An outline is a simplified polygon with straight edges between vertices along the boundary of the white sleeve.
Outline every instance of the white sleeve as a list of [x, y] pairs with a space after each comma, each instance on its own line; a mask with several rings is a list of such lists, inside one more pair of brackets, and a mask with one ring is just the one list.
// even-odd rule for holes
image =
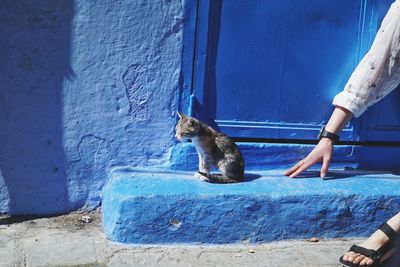
[[353, 113], [354, 117], [358, 117], [370, 106], [374, 104], [388, 94], [398, 86], [400, 82], [400, 5], [400, 1], [396, 1], [391, 6], [382, 23], [381, 27], [376, 36], [371, 48], [358, 65], [351, 76], [345, 87], [345, 89], [336, 96], [333, 101], [333, 105], [342, 107]]

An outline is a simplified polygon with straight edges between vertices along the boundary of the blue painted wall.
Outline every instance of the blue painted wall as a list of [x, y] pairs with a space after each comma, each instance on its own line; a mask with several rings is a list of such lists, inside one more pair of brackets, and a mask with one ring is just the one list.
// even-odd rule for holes
[[0, 10], [0, 199], [0, 213], [21, 214], [47, 214], [58, 213], [80, 208], [94, 209], [101, 204], [100, 192], [110, 167], [122, 165], [140, 166], [165, 164], [169, 157], [169, 149], [174, 143], [175, 114], [184, 86], [190, 86], [182, 72], [185, 68], [190, 70], [190, 65], [182, 65], [182, 58], [190, 49], [184, 50], [183, 27], [187, 28], [184, 34], [192, 34], [194, 30], [194, 15], [186, 12], [193, 10], [186, 1], [151, 0], [107, 1], [59, 1], [55, 0], [25, 1], [4, 0]]
[[[55, 0], [23, 1], [3, 0], [0, 11], [0, 213], [19, 214], [51, 214], [65, 212], [81, 208], [94, 209], [101, 205], [101, 191], [110, 170], [117, 166], [132, 166], [141, 167], [162, 165], [181, 170], [194, 169], [197, 159], [192, 146], [177, 144], [174, 138], [175, 112], [179, 109], [187, 113], [191, 111], [192, 76], [194, 52], [197, 9], [197, 1], [191, 0], [59, 1]], [[311, 148], [302, 146], [285, 147], [257, 144], [243, 146], [249, 170], [264, 165], [271, 167], [278, 163], [288, 165], [305, 155]], [[338, 162], [354, 162], [368, 154], [351, 147], [343, 147], [338, 150]], [[196, 58], [206, 57], [198, 53]]]

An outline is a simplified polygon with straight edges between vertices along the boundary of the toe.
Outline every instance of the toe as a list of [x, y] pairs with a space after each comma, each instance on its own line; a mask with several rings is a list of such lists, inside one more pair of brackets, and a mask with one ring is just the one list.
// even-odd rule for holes
[[352, 262], [354, 258], [354, 252], [350, 251], [348, 252], [343, 256], [343, 260], [345, 261]]
[[365, 256], [363, 260], [361, 260], [361, 263], [360, 261], [359, 265], [364, 266], [366, 266], [368, 262], [370, 259], [366, 257]]
[[365, 257], [362, 255], [358, 254], [356, 258], [353, 260], [353, 264], [359, 264]]
[[373, 265], [374, 263], [374, 261], [373, 260], [368, 258], [367, 262], [367, 266]]

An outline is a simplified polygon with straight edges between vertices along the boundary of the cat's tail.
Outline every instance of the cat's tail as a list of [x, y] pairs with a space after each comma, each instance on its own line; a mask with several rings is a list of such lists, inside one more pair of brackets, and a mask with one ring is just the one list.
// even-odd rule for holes
[[226, 184], [229, 183], [236, 183], [240, 182], [244, 180], [244, 178], [241, 178], [236, 180], [228, 177], [221, 174], [210, 174], [202, 172], [197, 172], [201, 175], [206, 178], [209, 182], [214, 183]]

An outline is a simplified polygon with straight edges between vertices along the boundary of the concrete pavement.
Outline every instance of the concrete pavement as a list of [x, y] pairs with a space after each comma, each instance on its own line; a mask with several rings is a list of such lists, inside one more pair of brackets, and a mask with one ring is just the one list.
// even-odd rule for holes
[[240, 244], [242, 245], [216, 246], [199, 245], [193, 246], [178, 245], [174, 246], [133, 246], [117, 244], [108, 240], [102, 230], [99, 212], [91, 213], [78, 213], [49, 218], [36, 219], [30, 218], [23, 218], [11, 219], [4, 217], [0, 217], [0, 267], [21, 266], [117, 266], [144, 266], [148, 267], [157, 266], [167, 267], [210, 266], [230, 267], [239, 266], [253, 267], [272, 266], [297, 266], [301, 267], [342, 266], [338, 263], [338, 259], [356, 240], [321, 240], [317, 243], [304, 240], [284, 241], [258, 245]]

